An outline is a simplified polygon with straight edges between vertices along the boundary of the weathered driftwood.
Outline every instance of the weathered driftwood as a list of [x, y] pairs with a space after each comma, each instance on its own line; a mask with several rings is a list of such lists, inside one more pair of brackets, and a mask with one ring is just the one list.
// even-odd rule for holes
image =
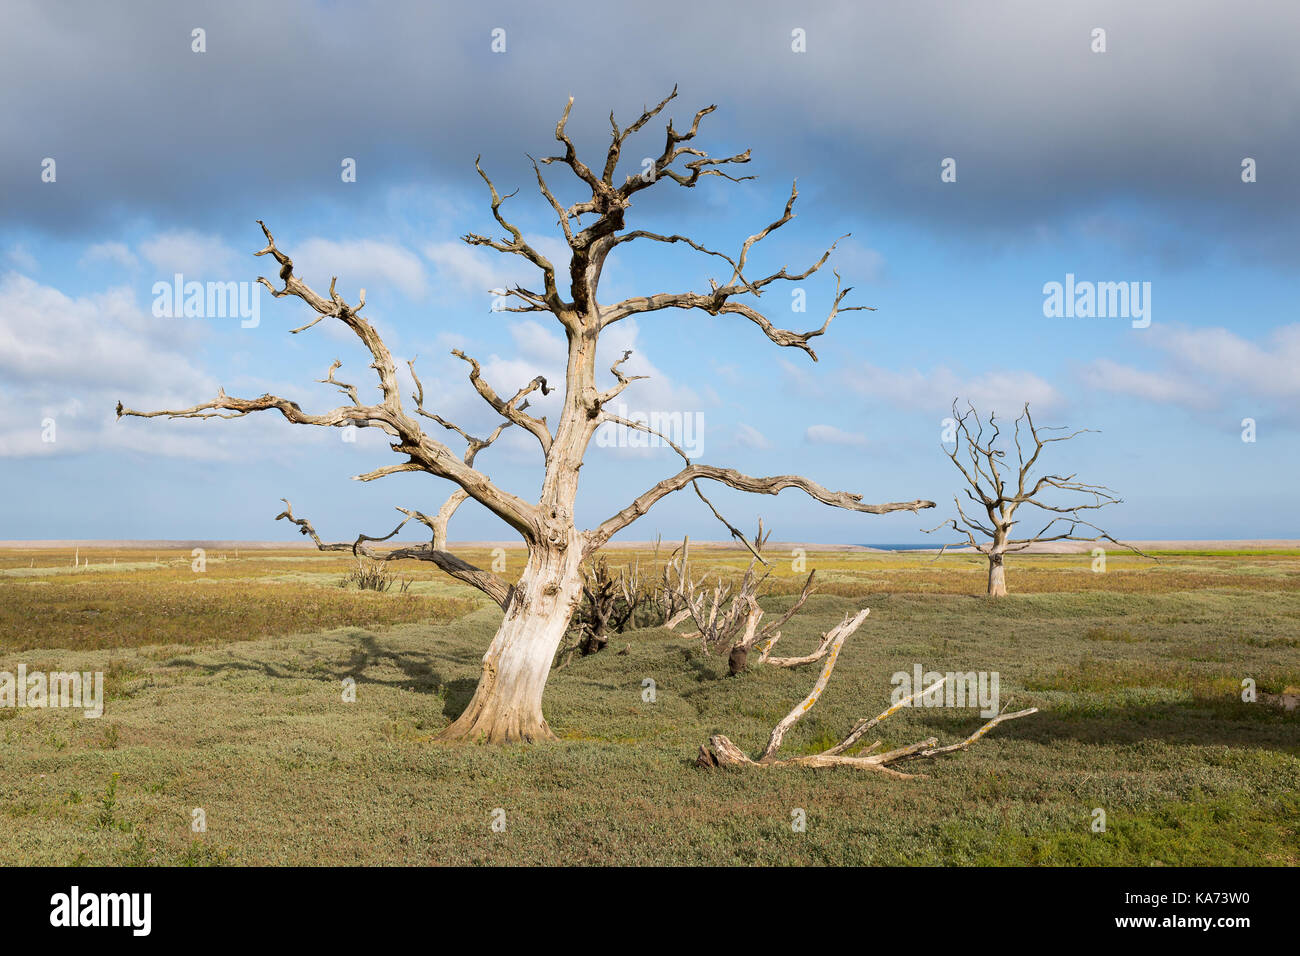
[[844, 739], [834, 746], [816, 754], [780, 759], [776, 755], [787, 733], [817, 702], [826, 688], [844, 642], [867, 618], [870, 609], [864, 609], [851, 615], [824, 636], [822, 645], [825, 649], [825, 662], [810, 693], [785, 716], [772, 730], [768, 743], [757, 760], [753, 760], [723, 734], [710, 737], [709, 746], [701, 745], [696, 761], [696, 765], [707, 768], [799, 765], [817, 767], [843, 766], [878, 772], [904, 779], [924, 775], [903, 773], [891, 766], [911, 760], [932, 758], [965, 749], [978, 740], [999, 723], [1036, 713], [1037, 708], [998, 714], [961, 742], [939, 747], [937, 738], [931, 737], [917, 743], [881, 753], [874, 752], [882, 745], [879, 740], [854, 755], [846, 753], [858, 744], [866, 733], [887, 718], [923, 695], [932, 693], [943, 685], [945, 678], [900, 700], [873, 718], [859, 720]]

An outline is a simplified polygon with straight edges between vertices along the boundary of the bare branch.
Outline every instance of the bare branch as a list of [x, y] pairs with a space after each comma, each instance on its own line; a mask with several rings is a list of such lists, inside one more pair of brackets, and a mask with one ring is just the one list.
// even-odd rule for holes
[[357, 391], [355, 386], [337, 381], [333, 375], [342, 365], [341, 360], [335, 359], [327, 373], [327, 378], [319, 381], [324, 384], [331, 384], [336, 386], [339, 391], [349, 396], [352, 400], [354, 405], [361, 406]]
[[944, 754], [951, 753], [966, 749], [999, 724], [1005, 721], [1031, 715], [1038, 712], [1038, 708], [1029, 708], [1011, 713], [1002, 712], [986, 723], [964, 740], [957, 743], [941, 747], [928, 748], [919, 752], [915, 756], [923, 758], [928, 758]]
[[518, 403], [531, 392], [540, 389], [543, 395], [547, 395], [550, 391], [545, 377], [539, 375], [521, 389], [508, 401], [503, 401], [494, 390], [481, 376], [481, 368], [479, 363], [459, 349], [455, 349], [450, 353], [468, 363], [471, 367], [470, 380], [478, 392], [492, 408], [511, 422], [533, 434], [538, 440], [544, 455], [550, 451], [552, 438], [544, 417], [540, 419], [524, 413]]
[[787, 488], [797, 488], [816, 500], [831, 506], [864, 513], [881, 514], [899, 511], [914, 511], [934, 507], [934, 502], [921, 500], [880, 504], [864, 504], [861, 495], [844, 492], [833, 492], [816, 483], [797, 475], [788, 475], [760, 478], [744, 475], [734, 470], [698, 464], [692, 464], [650, 488], [629, 505], [587, 534], [586, 553], [590, 553], [604, 544], [617, 532], [645, 514], [659, 500], [699, 479], [714, 480], [741, 491], [762, 494], [776, 494]]
[[187, 418], [205, 419], [214, 418], [231, 419], [240, 418], [257, 411], [275, 410], [280, 412], [285, 419], [295, 424], [314, 425], [328, 427], [367, 426], [374, 424], [391, 434], [398, 434], [384, 410], [378, 406], [347, 405], [319, 415], [305, 413], [297, 403], [277, 396], [266, 394], [254, 399], [244, 399], [228, 396], [219, 388], [217, 398], [187, 408], [144, 412], [126, 408], [120, 401], [117, 406], [117, 418], [125, 417], [182, 419]]
[[610, 121], [613, 132], [612, 142], [608, 152], [602, 178], [605, 183], [612, 185], [613, 179], [623, 146], [629, 136], [640, 130], [648, 121], [661, 112], [664, 108], [677, 94], [677, 87], [675, 84], [672, 92], [653, 108], [643, 110], [641, 116], [620, 133], [612, 111], [610, 115]]
[[438, 415], [427, 411], [423, 408], [424, 394], [423, 385], [415, 370], [415, 357], [407, 362], [417, 390], [412, 396], [417, 404], [417, 413], [431, 419], [443, 427], [458, 434], [466, 441], [467, 445], [463, 460], [466, 465], [473, 465], [478, 452], [490, 446], [512, 422], [508, 420], [499, 424], [495, 430], [485, 439], [473, 437], [460, 427], [447, 421]]
[[[467, 244], [477, 246], [487, 246], [499, 252], [522, 256], [541, 270], [546, 290], [546, 300], [558, 317], [564, 312], [556, 284], [554, 265], [543, 255], [523, 239], [522, 231], [503, 216], [500, 210], [505, 198], [510, 198], [514, 193], [502, 197], [480, 164], [481, 157], [476, 157], [475, 168], [489, 189], [491, 196], [491, 210], [494, 218], [511, 236], [509, 241], [500, 241], [472, 233], [467, 234], [461, 238]], [[540, 171], [537, 178], [542, 181]]]
[[848, 616], [831, 632], [834, 636], [829, 643], [829, 653], [817, 680], [809, 694], [776, 725], [760, 758], [760, 762], [770, 762], [781, 745], [785, 734], [819, 699], [827, 684], [838, 658], [839, 653], [845, 640], [865, 621], [870, 612], [869, 609], [863, 609], [856, 614]]
[[216, 399], [186, 408], [143, 412], [127, 408], [119, 401], [117, 409], [119, 417], [214, 418], [238, 418], [257, 411], [275, 410], [291, 423], [332, 427], [378, 427], [398, 440], [390, 447], [409, 458], [406, 463], [357, 476], [364, 481], [401, 471], [421, 470], [452, 481], [530, 540], [539, 533], [538, 508], [494, 486], [489, 479], [456, 456], [445, 445], [430, 438], [403, 409], [395, 364], [391, 353], [373, 326], [358, 313], [365, 303], [364, 289], [355, 308], [340, 297], [332, 280], [328, 299], [318, 294], [294, 275], [292, 259], [278, 247], [265, 222], [258, 221], [268, 244], [254, 255], [270, 255], [281, 265], [278, 274], [284, 288], [277, 289], [266, 277], [258, 278], [277, 298], [292, 295], [302, 299], [321, 315], [338, 318], [362, 341], [372, 357], [371, 367], [376, 371], [383, 400], [373, 405], [360, 404], [355, 387], [335, 380], [334, 373], [342, 364], [337, 359], [323, 382], [335, 385], [354, 402], [319, 415], [305, 413], [296, 402], [268, 394], [255, 399], [241, 399], [228, 396], [220, 389]]
[[615, 241], [624, 242], [643, 237], [662, 242], [684, 242], [701, 252], [723, 259], [732, 266], [732, 274], [724, 283], [712, 282], [710, 293], [665, 293], [647, 297], [628, 298], [602, 312], [602, 324], [607, 325], [631, 315], [671, 308], [680, 309], [699, 309], [709, 314], [739, 314], [758, 325], [770, 340], [781, 346], [801, 348], [815, 360], [817, 356], [807, 342], [824, 333], [835, 316], [842, 311], [871, 310], [870, 307], [841, 305], [851, 288], [841, 288], [841, 277], [836, 273], [836, 293], [831, 310], [821, 328], [802, 333], [781, 329], [751, 304], [731, 301], [732, 297], [748, 293], [758, 298], [766, 287], [777, 281], [798, 281], [813, 275], [825, 264], [838, 242], [832, 243], [820, 259], [802, 272], [792, 274], [783, 266], [778, 272], [753, 280], [747, 279], [743, 273], [753, 246], [794, 218], [793, 207], [798, 195], [796, 182], [781, 217], [745, 240], [737, 259], [715, 252], [684, 236], [667, 236], [641, 231], [633, 232]]
[[451, 576], [473, 586], [487, 595], [500, 607], [507, 608], [514, 588], [495, 574], [474, 567], [453, 554], [431, 545], [398, 548], [382, 552], [369, 547], [369, 543], [386, 541], [396, 535], [413, 516], [428, 524], [429, 520], [418, 512], [399, 510], [408, 515], [391, 533], [381, 537], [373, 537], [361, 533], [353, 543], [324, 543], [308, 520], [294, 516], [291, 503], [286, 499], [282, 499], [285, 503], [286, 509], [276, 516], [276, 520], [286, 519], [298, 526], [302, 534], [310, 537], [320, 551], [343, 551], [363, 555], [373, 560], [385, 562], [407, 558], [429, 561]]
[[623, 373], [620, 368], [634, 353], [630, 350], [626, 350], [619, 359], [614, 362], [609, 371], [617, 378], [617, 385], [601, 393], [597, 398], [597, 406], [603, 406], [619, 395], [629, 385], [635, 381], [647, 379], [649, 376], [628, 376]]
[[893, 769], [892, 764], [917, 759], [928, 759], [966, 749], [999, 723], [1037, 713], [1037, 708], [999, 714], [961, 742], [941, 747], [934, 737], [883, 753], [876, 752], [880, 745], [879, 740], [855, 756], [846, 752], [857, 745], [867, 731], [917, 698], [934, 692], [946, 678], [901, 700], [872, 719], [859, 721], [841, 743], [816, 754], [784, 759], [776, 757], [785, 735], [816, 703], [825, 689], [845, 640], [866, 618], [869, 612], [866, 608], [854, 616], [849, 616], [833, 631], [834, 637], [829, 641], [826, 661], [810, 693], [776, 725], [763, 752], [757, 761], [751, 759], [724, 735], [715, 735], [710, 738], [710, 747], [701, 746], [696, 764], [705, 768], [727, 767], [780, 766], [849, 767], [883, 773], [898, 778], [916, 777]]

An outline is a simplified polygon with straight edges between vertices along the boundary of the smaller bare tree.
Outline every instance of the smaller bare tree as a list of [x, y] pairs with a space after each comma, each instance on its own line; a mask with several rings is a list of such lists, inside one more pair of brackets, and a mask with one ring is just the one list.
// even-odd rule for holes
[[[1014, 476], [1007, 467], [1008, 451], [995, 415], [990, 413], [986, 424], [972, 404], [962, 413], [953, 401], [954, 447], [945, 451], [966, 480], [965, 495], [985, 512], [987, 521], [966, 514], [958, 495], [954, 497], [958, 516], [925, 531], [929, 534], [949, 526], [966, 536], [967, 541], [943, 545], [940, 555], [949, 547], [967, 545], [986, 556], [989, 564], [987, 594], [993, 598], [1007, 595], [1004, 561], [1006, 553], [1023, 551], [1038, 543], [1064, 540], [1085, 541], [1105, 540], [1141, 555], [1137, 549], [1116, 540], [1110, 534], [1083, 518], [1082, 513], [1122, 502], [1108, 487], [1077, 482], [1075, 474], [1030, 476], [1047, 444], [1066, 441], [1093, 429], [1083, 429], [1053, 437], [1043, 437], [1042, 432], [1067, 431], [1063, 426], [1036, 426], [1026, 404], [1014, 423], [1012, 439], [1018, 457]], [[1037, 510], [1048, 520], [1036, 534], [1013, 538], [1013, 528], [1019, 521], [1015, 514], [1023, 505]], [[1075, 504], [1057, 504], [1039, 497], [1055, 491], [1083, 495], [1088, 499]], [[1088, 528], [1092, 534], [1078, 532]]]

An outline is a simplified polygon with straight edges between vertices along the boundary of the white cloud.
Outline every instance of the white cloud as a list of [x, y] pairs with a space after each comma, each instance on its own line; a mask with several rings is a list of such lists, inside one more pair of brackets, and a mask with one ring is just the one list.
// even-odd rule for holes
[[954, 398], [964, 404], [968, 401], [983, 413], [1017, 414], [1026, 402], [1038, 410], [1049, 410], [1063, 405], [1063, 397], [1057, 389], [1039, 376], [1027, 371], [998, 371], [966, 378], [943, 366], [925, 372], [915, 369], [898, 372], [868, 365], [857, 367], [848, 379], [849, 387], [860, 394], [900, 406], [926, 411], [950, 410]]
[[[253, 450], [269, 455], [292, 454], [304, 444], [339, 439], [324, 429], [294, 428], [272, 414], [254, 415], [237, 423], [116, 419], [116, 402], [141, 410], [187, 407], [214, 397], [221, 382], [191, 360], [207, 334], [201, 323], [156, 318], [123, 287], [77, 297], [12, 273], [0, 280], [0, 405], [8, 413], [0, 425], [0, 458], [51, 456], [104, 449], [207, 461], [243, 459]], [[305, 398], [309, 406], [329, 392], [321, 385], [314, 394], [302, 387], [236, 375], [223, 381], [229, 394], [256, 395], [265, 392]]]
[[827, 424], [817, 424], [807, 427], [804, 438], [811, 443], [856, 447], [862, 447], [868, 444], [866, 436], [856, 433], [848, 432]]
[[[139, 407], [168, 407], [195, 402], [194, 393], [215, 394], [216, 382], [192, 363], [185, 353], [201, 332], [191, 323], [155, 319], [123, 288], [73, 299], [59, 290], [11, 273], [0, 281], [0, 402], [9, 413], [0, 429], [0, 456], [9, 457], [79, 451], [132, 439], [121, 430], [110, 431], [115, 423], [114, 405], [119, 398]], [[150, 450], [166, 454], [213, 455], [212, 442], [195, 439], [186, 446], [181, 435], [154, 432], [149, 441]], [[41, 441], [46, 419], [53, 419], [55, 442]]]
[[[566, 240], [558, 236], [528, 233], [524, 237], [526, 242], [548, 259], [556, 269], [557, 281], [562, 284], [566, 283], [571, 259], [571, 251]], [[525, 267], [537, 271], [535, 266], [525, 263]]]
[[298, 245], [293, 252], [296, 272], [304, 277], [322, 295], [326, 294], [330, 278], [338, 277], [340, 294], [351, 302], [358, 297], [359, 290], [369, 283], [372, 289], [379, 283], [391, 283], [410, 299], [423, 298], [427, 288], [427, 277], [423, 264], [413, 252], [395, 243], [373, 239], [337, 241], [312, 237]]
[[714, 376], [724, 383], [733, 386], [742, 384], [745, 380], [745, 376], [741, 372], [739, 366], [731, 363], [721, 364], [711, 360], [711, 364]]
[[[885, 257], [878, 251], [864, 245], [856, 239], [850, 237], [840, 241], [837, 245], [830, 261], [825, 268], [828, 272], [832, 266], [843, 278], [844, 283], [849, 286], [860, 287], [862, 283], [875, 283], [884, 278], [886, 271]], [[862, 300], [858, 299], [844, 304], [862, 304]]]
[[120, 288], [85, 297], [70, 298], [59, 290], [11, 273], [0, 280], [0, 372], [12, 381], [45, 387], [129, 384], [163, 388], [185, 385], [203, 376], [177, 348], [196, 337], [196, 324], [168, 319], [155, 319], [137, 305], [130, 291]]
[[567, 347], [565, 339], [557, 332], [532, 318], [512, 324], [509, 329], [512, 340], [528, 359], [534, 359], [552, 366], [564, 367], [567, 361]]
[[39, 270], [39, 263], [35, 258], [26, 248], [24, 244], [17, 244], [9, 249], [6, 253], [6, 259], [22, 272], [30, 274]]
[[1175, 404], [1191, 407], [1205, 407], [1213, 402], [1210, 395], [1202, 388], [1181, 379], [1177, 376], [1143, 370], [1120, 364], [1108, 359], [1098, 359], [1086, 366], [1081, 373], [1082, 382], [1090, 388], [1127, 395], [1151, 402]]
[[639, 339], [640, 327], [635, 319], [628, 318], [609, 326], [602, 334], [598, 347], [597, 363], [598, 373], [605, 381], [603, 385], [598, 377], [600, 387], [612, 386], [616, 380], [606, 370], [628, 350], [633, 353], [619, 368], [627, 376], [647, 376], [642, 380], [634, 382], [619, 397], [631, 408], [648, 411], [672, 412], [676, 411], [689, 412], [702, 411], [706, 402], [703, 396], [691, 386], [677, 383], [653, 363]]
[[86, 251], [79, 262], [83, 265], [99, 262], [106, 262], [119, 265], [132, 270], [138, 266], [138, 259], [123, 242], [108, 241], [91, 245]]
[[[562, 389], [564, 378], [563, 363], [557, 366], [530, 358], [507, 358], [493, 354], [482, 363], [483, 377], [496, 391], [501, 398], [508, 399], [539, 375], [546, 378], [550, 395], [543, 396], [540, 390], [531, 393], [528, 397], [530, 413], [538, 415], [558, 413], [560, 405], [560, 393], [556, 389]], [[463, 369], [467, 375], [469, 368]]]
[[428, 243], [421, 250], [424, 256], [434, 265], [439, 286], [445, 288], [449, 286], [454, 290], [489, 296], [489, 290], [502, 288], [509, 283], [509, 272], [504, 266], [503, 255], [493, 252], [486, 252], [457, 241], [448, 240]]
[[736, 442], [743, 447], [760, 450], [771, 448], [771, 442], [757, 429], [745, 423], [738, 423], [736, 430]]
[[1221, 327], [1194, 329], [1177, 326], [1153, 327], [1143, 339], [1169, 359], [1163, 369], [1146, 370], [1104, 359], [1095, 360], [1082, 369], [1081, 378], [1088, 386], [1153, 402], [1197, 409], [1215, 408], [1244, 397], [1287, 406], [1300, 396], [1300, 323], [1274, 328], [1260, 345]]
[[255, 274], [257, 260], [250, 255], [241, 256], [217, 237], [187, 230], [163, 233], [150, 238], [140, 244], [140, 251], [148, 263], [162, 276], [168, 278], [178, 272], [198, 280], [232, 277], [242, 267], [242, 271]]
[[811, 363], [798, 363], [785, 358], [778, 358], [777, 362], [780, 368], [785, 387], [808, 399], [823, 397], [828, 393], [828, 383], [826, 379], [815, 374], [810, 368]]
[[1276, 327], [1271, 331], [1265, 344], [1259, 345], [1223, 328], [1188, 329], [1175, 326], [1157, 329], [1152, 343], [1170, 355], [1174, 362], [1185, 371], [1195, 373], [1193, 381], [1215, 380], [1224, 388], [1260, 396], [1283, 397], [1300, 396], [1300, 323]]
[[[510, 253], [502, 253], [483, 247], [470, 246], [458, 239], [426, 243], [420, 251], [435, 267], [439, 284], [445, 289], [485, 296], [492, 290], [518, 285], [537, 291], [542, 287], [541, 271], [528, 260]], [[555, 268], [557, 285], [567, 289], [570, 249], [562, 238], [536, 234], [524, 234], [524, 240], [549, 260]], [[511, 305], [523, 304], [515, 299]]]

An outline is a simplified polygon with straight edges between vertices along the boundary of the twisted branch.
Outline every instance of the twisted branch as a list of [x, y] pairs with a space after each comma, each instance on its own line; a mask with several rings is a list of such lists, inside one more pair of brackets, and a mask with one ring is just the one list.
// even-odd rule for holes
[[845, 492], [833, 492], [802, 476], [788, 475], [759, 478], [748, 476], [734, 470], [704, 465], [692, 464], [653, 486], [620, 511], [587, 533], [586, 553], [590, 553], [606, 543], [614, 534], [648, 512], [653, 505], [668, 495], [701, 478], [716, 481], [741, 491], [759, 494], [776, 494], [787, 488], [797, 488], [816, 500], [833, 507], [870, 514], [882, 514], [900, 511], [914, 511], [934, 507], [934, 502], [923, 500], [877, 504], [863, 504], [861, 495]]
[[842, 766], [883, 773], [896, 778], [908, 779], [923, 775], [909, 774], [893, 769], [892, 765], [913, 759], [928, 759], [966, 749], [1000, 723], [1037, 713], [1037, 707], [1011, 713], [1001, 712], [961, 742], [941, 747], [935, 737], [882, 753], [876, 753], [882, 742], [877, 741], [855, 755], [847, 754], [869, 730], [916, 699], [933, 692], [943, 684], [946, 678], [897, 702], [874, 718], [860, 720], [845, 738], [834, 746], [816, 754], [778, 760], [776, 755], [790, 729], [816, 704], [827, 685], [845, 641], [867, 618], [870, 609], [863, 609], [855, 615], [849, 615], [826, 636], [827, 653], [826, 660], [812, 689], [774, 728], [764, 749], [756, 762], [724, 735], [710, 736], [709, 747], [701, 746], [695, 763], [705, 768], [797, 765], [816, 767]]
[[352, 544], [343, 542], [329, 543], [323, 542], [308, 519], [295, 517], [290, 501], [284, 498], [286, 509], [276, 516], [276, 520], [286, 519], [299, 527], [300, 533], [311, 538], [320, 551], [343, 551], [365, 556], [373, 560], [383, 562], [408, 558], [432, 562], [447, 574], [484, 592], [503, 610], [507, 608], [513, 592], [513, 586], [495, 574], [479, 569], [434, 544], [397, 548], [387, 551], [379, 551], [370, 547], [370, 543], [391, 540], [413, 517], [433, 528], [433, 520], [419, 512], [397, 508], [408, 516], [387, 535], [377, 537], [360, 534]]

